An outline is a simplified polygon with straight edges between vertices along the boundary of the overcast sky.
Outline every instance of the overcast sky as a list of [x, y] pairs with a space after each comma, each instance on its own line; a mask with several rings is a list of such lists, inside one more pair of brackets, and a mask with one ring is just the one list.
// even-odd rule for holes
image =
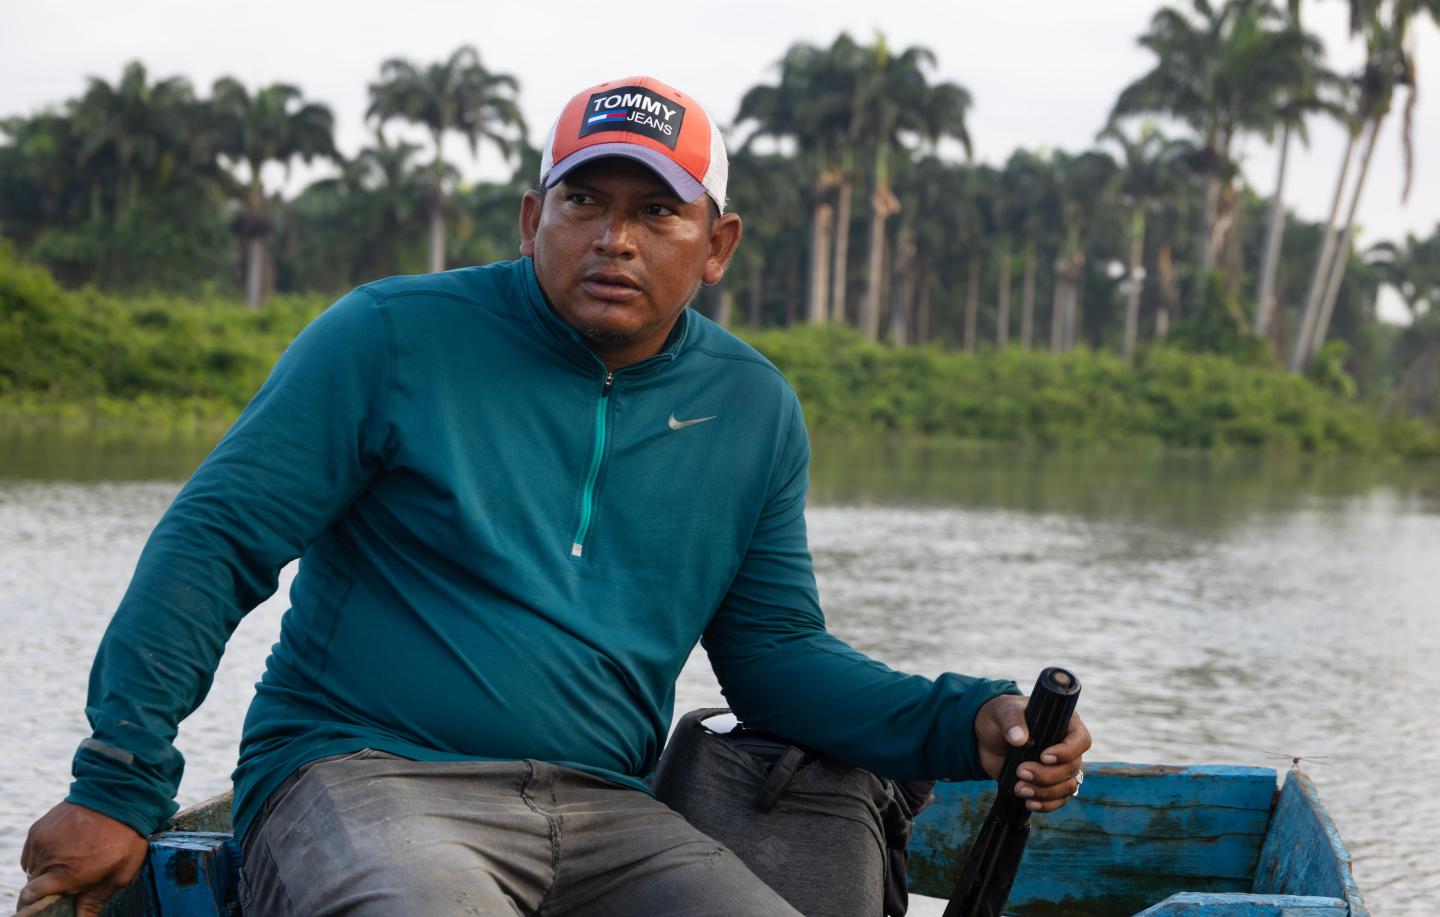
[[[865, 40], [881, 29], [893, 46], [926, 45], [939, 57], [935, 78], [960, 82], [976, 99], [969, 123], [978, 159], [999, 164], [1016, 146], [1076, 149], [1091, 144], [1120, 88], [1152, 65], [1152, 56], [1134, 43], [1159, 4], [1148, 0], [1008, 0], [1002, 3], [920, 0], [794, 2], [743, 0], [714, 3], [638, 0], [622, 3], [534, 2], [496, 3], [479, 0], [244, 0], [0, 0], [0, 115], [28, 113], [81, 93], [89, 74], [116, 81], [126, 60], [141, 59], [154, 77], [185, 75], [203, 91], [220, 75], [232, 75], [251, 85], [287, 80], [334, 109], [341, 149], [352, 154], [369, 139], [363, 119], [368, 87], [384, 58], [401, 55], [422, 63], [447, 56], [459, 43], [474, 43], [487, 67], [517, 75], [522, 85], [521, 102], [536, 144], [568, 96], [592, 83], [638, 73], [651, 73], [699, 99], [719, 122], [729, 124], [745, 88], [775, 78], [775, 61], [797, 39], [827, 44], [843, 29]], [[1430, 232], [1440, 223], [1440, 170], [1422, 164], [1440, 162], [1440, 34], [1428, 20], [1415, 28], [1421, 97], [1415, 115], [1416, 174], [1409, 202], [1401, 206], [1400, 120], [1392, 114], [1382, 134], [1360, 209], [1361, 243]], [[1294, 151], [1286, 196], [1307, 219], [1325, 218], [1345, 138], [1337, 125], [1316, 122], [1310, 148]], [[1337, 0], [1307, 0], [1304, 22], [1326, 41], [1332, 67], [1349, 72], [1361, 59], [1362, 49], [1345, 35], [1346, 4]], [[1246, 177], [1265, 194], [1273, 187], [1275, 154], [1256, 138], [1241, 147]], [[480, 164], [461, 164], [467, 174], [497, 174], [497, 152], [482, 147]], [[460, 142], [453, 145], [456, 158], [468, 156]]]

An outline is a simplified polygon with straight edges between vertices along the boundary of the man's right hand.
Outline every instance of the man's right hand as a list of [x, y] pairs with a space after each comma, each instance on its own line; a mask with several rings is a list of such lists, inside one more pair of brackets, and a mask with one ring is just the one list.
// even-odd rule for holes
[[60, 803], [31, 826], [21, 856], [21, 863], [28, 880], [20, 894], [17, 911], [47, 897], [58, 894], [75, 896], [75, 914], [79, 917], [94, 917], [113, 894], [128, 884], [144, 863], [148, 848], [147, 840], [127, 825], [91, 809], [69, 803]]

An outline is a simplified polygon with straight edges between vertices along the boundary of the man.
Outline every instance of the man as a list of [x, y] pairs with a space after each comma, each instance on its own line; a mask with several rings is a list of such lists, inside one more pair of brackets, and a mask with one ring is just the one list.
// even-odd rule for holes
[[[183, 765], [172, 744], [178, 722], [202, 701], [227, 637], [242, 615], [272, 592], [284, 563], [302, 557], [280, 636], [247, 718], [235, 783], [235, 825], [245, 847], [242, 899], [251, 914], [387, 913], [788, 915], [794, 912], [729, 853], [654, 800], [644, 786], [668, 732], [677, 674], [701, 637], [729, 703], [743, 720], [891, 777], [976, 777], [997, 772], [1008, 743], [1024, 742], [1023, 703], [1010, 684], [947, 674], [934, 681], [891, 671], [825, 633], [803, 526], [808, 446], [799, 406], [785, 380], [756, 352], [687, 308], [701, 284], [719, 282], [742, 235], [739, 217], [723, 212], [727, 162], [718, 131], [693, 99], [651, 78], [632, 78], [587, 89], [570, 100], [547, 139], [539, 189], [524, 196], [520, 261], [368, 284], [345, 296], [296, 338], [264, 386], [157, 525], [96, 657], [87, 712], [95, 732], [77, 751], [70, 796], [33, 826], [21, 861], [29, 877], [21, 904], [55, 893], [75, 893], [90, 914], [142, 864], [146, 836], [168, 819]], [[1079, 721], [1018, 788], [1037, 812], [1056, 809], [1070, 796], [1089, 737]]]

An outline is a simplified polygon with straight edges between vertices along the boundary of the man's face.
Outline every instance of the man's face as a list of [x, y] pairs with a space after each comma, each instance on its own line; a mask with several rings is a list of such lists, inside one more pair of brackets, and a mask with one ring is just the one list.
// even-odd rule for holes
[[559, 316], [577, 331], [611, 370], [637, 362], [658, 353], [680, 313], [692, 299], [701, 282], [717, 283], [723, 275], [740, 237], [740, 220], [731, 213], [712, 220], [710, 199], [704, 196], [692, 203], [683, 202], [659, 176], [638, 162], [610, 156], [579, 166], [542, 197], [536, 190], [526, 194], [521, 210], [521, 253], [533, 257], [540, 287]]

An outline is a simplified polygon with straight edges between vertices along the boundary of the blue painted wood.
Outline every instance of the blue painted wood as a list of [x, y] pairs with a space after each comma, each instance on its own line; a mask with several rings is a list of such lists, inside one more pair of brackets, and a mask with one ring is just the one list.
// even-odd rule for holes
[[160, 917], [238, 917], [240, 911], [238, 897], [238, 877], [241, 854], [232, 834], [214, 832], [169, 832], [150, 842], [149, 860], [155, 876], [155, 897]]
[[1257, 867], [1252, 892], [1261, 893], [1323, 894], [1347, 900], [1353, 917], [1368, 917], [1351, 869], [1351, 857], [1309, 778], [1296, 769], [1288, 773], [1275, 809]]
[[1314, 896], [1180, 893], [1140, 913], [1137, 917], [1260, 917], [1349, 917], [1350, 912], [1346, 901], [1337, 898]]
[[[1084, 792], [1058, 813], [1032, 818], [1032, 834], [1006, 911], [1024, 917], [1043, 915], [1130, 915], [1177, 892], [1249, 892], [1275, 793], [1276, 775], [1272, 769], [1223, 766], [1176, 767], [1099, 763], [1087, 765]], [[912, 891], [948, 898], [969, 846], [993, 800], [994, 783], [984, 781], [938, 785], [936, 803], [919, 816], [911, 846]]]

